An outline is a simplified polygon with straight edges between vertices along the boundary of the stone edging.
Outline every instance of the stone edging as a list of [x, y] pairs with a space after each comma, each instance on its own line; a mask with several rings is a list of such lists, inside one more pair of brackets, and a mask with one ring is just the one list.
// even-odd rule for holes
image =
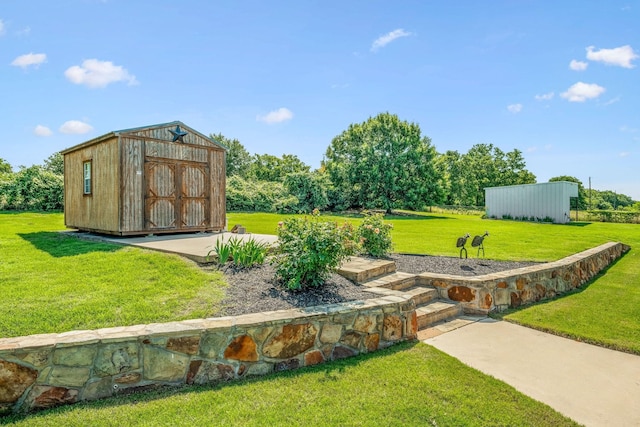
[[16, 412], [26, 412], [86, 400], [93, 400], [152, 386], [213, 383], [298, 368], [369, 352], [406, 340], [415, 339], [417, 332], [415, 305], [410, 296], [389, 295], [373, 299], [301, 309], [285, 310], [230, 317], [188, 320], [179, 322], [121, 327], [0, 339], [0, 415]]
[[473, 277], [425, 273], [418, 275], [417, 285], [434, 286], [438, 291], [440, 298], [460, 302], [466, 314], [486, 314], [491, 311], [499, 311], [542, 300], [552, 298], [557, 295], [579, 287], [591, 279], [630, 249], [630, 247], [621, 243], [609, 242], [562, 259], [557, 261], [511, 270]]

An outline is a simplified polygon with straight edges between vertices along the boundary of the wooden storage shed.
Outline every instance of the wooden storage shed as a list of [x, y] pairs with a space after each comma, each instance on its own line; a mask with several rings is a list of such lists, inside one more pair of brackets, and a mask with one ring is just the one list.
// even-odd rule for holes
[[65, 225], [70, 228], [116, 235], [130, 235], [223, 230], [226, 222], [226, 201], [225, 188], [226, 168], [225, 161], [226, 151], [224, 146], [179, 122], [168, 123], [115, 131], [62, 151], [64, 158], [64, 187]]

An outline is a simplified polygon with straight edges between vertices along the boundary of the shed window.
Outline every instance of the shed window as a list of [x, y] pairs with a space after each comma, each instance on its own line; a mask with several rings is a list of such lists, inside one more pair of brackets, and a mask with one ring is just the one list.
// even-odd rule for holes
[[92, 161], [91, 160], [83, 162], [83, 194], [88, 195], [92, 194]]

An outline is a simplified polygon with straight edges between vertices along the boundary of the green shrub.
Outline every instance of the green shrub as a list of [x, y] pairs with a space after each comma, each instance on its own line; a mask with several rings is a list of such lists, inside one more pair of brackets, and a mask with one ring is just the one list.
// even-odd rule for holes
[[376, 257], [383, 257], [390, 253], [392, 248], [391, 229], [393, 228], [392, 224], [383, 222], [384, 215], [380, 213], [370, 214], [365, 212], [365, 216], [363, 221], [358, 228], [358, 235], [362, 253]]
[[246, 180], [238, 176], [232, 176], [227, 179], [226, 193], [227, 209], [230, 211], [249, 211], [272, 212], [287, 213], [296, 212], [296, 208], [298, 204], [298, 199], [289, 194], [282, 183], [278, 182], [256, 181]]
[[291, 218], [279, 223], [277, 232], [279, 240], [279, 244], [273, 262], [276, 266], [276, 279], [290, 290], [298, 290], [322, 285], [333, 271], [349, 256], [356, 252], [355, 233], [352, 225], [346, 222], [340, 225], [333, 221], [321, 221], [318, 210], [314, 210], [311, 216], [306, 216], [302, 218]]
[[46, 211], [63, 209], [63, 177], [46, 170], [40, 166], [33, 166], [28, 168], [24, 168], [16, 173], [3, 173], [0, 177], [0, 209], [21, 210], [39, 210]]
[[298, 200], [296, 208], [298, 212], [311, 213], [315, 208], [324, 209], [328, 206], [327, 188], [329, 187], [328, 175], [317, 172], [296, 172], [287, 174], [284, 179], [284, 185], [287, 191]]

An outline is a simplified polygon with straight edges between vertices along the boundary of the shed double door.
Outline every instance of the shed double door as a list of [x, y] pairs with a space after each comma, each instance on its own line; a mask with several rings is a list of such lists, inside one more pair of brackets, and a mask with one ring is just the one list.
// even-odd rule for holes
[[153, 231], [203, 229], [209, 228], [211, 224], [210, 205], [210, 182], [209, 165], [205, 163], [158, 159], [147, 158], [145, 162], [145, 225], [147, 229]]

